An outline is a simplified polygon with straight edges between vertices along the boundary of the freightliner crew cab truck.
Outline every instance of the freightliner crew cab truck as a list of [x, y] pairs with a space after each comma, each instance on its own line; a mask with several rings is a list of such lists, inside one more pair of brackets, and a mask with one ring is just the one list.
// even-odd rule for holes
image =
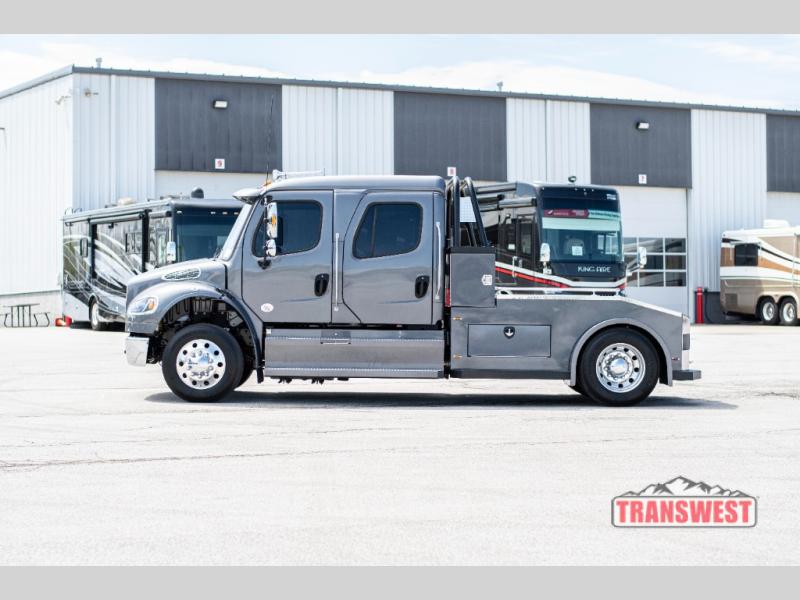
[[[128, 282], [126, 355], [130, 365], [160, 363], [167, 384], [175, 394], [189, 401], [219, 400], [256, 372], [259, 383], [266, 377], [286, 382], [296, 378], [317, 381], [356, 378], [474, 378], [563, 379], [575, 390], [604, 405], [631, 405], [645, 399], [658, 383], [697, 379], [701, 373], [689, 368], [689, 320], [683, 315], [623, 297], [616, 291], [497, 286], [495, 275], [496, 253], [484, 231], [475, 187], [469, 178], [392, 176], [384, 177], [316, 177], [284, 180], [234, 195], [245, 204], [220, 254], [214, 259], [188, 262], [141, 274]], [[593, 195], [594, 187], [573, 187], [576, 197]]]

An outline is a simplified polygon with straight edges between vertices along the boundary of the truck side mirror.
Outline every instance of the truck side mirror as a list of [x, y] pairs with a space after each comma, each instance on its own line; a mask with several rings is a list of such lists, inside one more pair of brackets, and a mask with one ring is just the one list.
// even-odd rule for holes
[[637, 270], [642, 269], [647, 265], [647, 251], [645, 247], [639, 246], [637, 249]]
[[277, 254], [278, 220], [278, 210], [277, 203], [269, 201], [266, 205], [263, 219], [265, 231], [264, 254], [258, 261], [259, 266], [263, 269], [268, 268], [272, 260]]
[[550, 263], [551, 258], [551, 252], [550, 247], [548, 243], [545, 242], [540, 245], [540, 261], [544, 264]]
[[165, 261], [168, 263], [172, 263], [176, 262], [177, 258], [177, 249], [176, 242], [172, 241], [168, 241], [166, 245], [165, 256]]
[[265, 215], [266, 237], [271, 240], [275, 240], [278, 236], [278, 210], [277, 203], [273, 202], [269, 202], [266, 206]]

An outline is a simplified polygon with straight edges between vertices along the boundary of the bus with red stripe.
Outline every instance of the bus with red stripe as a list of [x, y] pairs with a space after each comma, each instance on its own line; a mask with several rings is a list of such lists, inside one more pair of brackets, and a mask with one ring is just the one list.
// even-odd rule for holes
[[581, 288], [619, 291], [625, 288], [627, 273], [623, 252], [620, 205], [617, 191], [609, 187], [554, 184], [531, 184], [519, 182], [475, 186], [486, 236], [496, 249], [496, 282], [498, 286], [538, 287], [560, 289]]

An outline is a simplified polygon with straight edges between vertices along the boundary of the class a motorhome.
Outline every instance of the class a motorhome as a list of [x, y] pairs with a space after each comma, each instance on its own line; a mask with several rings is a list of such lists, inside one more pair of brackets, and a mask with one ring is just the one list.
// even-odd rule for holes
[[720, 267], [720, 303], [725, 314], [756, 316], [765, 324], [797, 325], [797, 311], [800, 286], [800, 227], [791, 227], [787, 222], [767, 220], [762, 228], [725, 231], [722, 236]]
[[120, 200], [117, 205], [95, 210], [68, 214], [63, 217], [63, 268], [61, 278], [63, 314], [74, 323], [89, 323], [94, 330], [104, 329], [108, 323], [124, 321], [127, 282], [135, 275], [173, 263], [213, 257], [222, 246], [241, 209], [242, 203], [234, 199], [206, 199], [201, 189], [197, 188], [188, 196], [167, 196], [160, 199], [137, 203], [127, 199]]
[[501, 286], [521, 286], [563, 289], [568, 288], [601, 289], [616, 292], [625, 287], [627, 271], [623, 253], [620, 205], [616, 190], [604, 187], [555, 184], [509, 182], [476, 187], [482, 222], [490, 242], [497, 250], [495, 270], [497, 284]]

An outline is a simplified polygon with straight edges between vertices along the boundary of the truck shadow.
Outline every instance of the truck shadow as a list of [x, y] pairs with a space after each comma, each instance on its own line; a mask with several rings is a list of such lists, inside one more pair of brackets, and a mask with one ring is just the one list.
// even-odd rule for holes
[[[201, 405], [208, 406], [242, 406], [328, 408], [359, 408], [382, 407], [417, 408], [463, 408], [468, 407], [539, 409], [587, 409], [610, 410], [615, 409], [597, 405], [592, 401], [576, 394], [509, 395], [477, 393], [455, 395], [430, 393], [340, 392], [269, 392], [237, 390], [221, 401]], [[646, 400], [634, 408], [638, 410], [678, 409], [731, 410], [738, 409], [737, 405], [715, 400], [695, 399], [668, 396], [664, 397], [657, 396]], [[190, 405], [168, 391], [147, 396], [146, 401], [161, 403], [174, 403]]]

